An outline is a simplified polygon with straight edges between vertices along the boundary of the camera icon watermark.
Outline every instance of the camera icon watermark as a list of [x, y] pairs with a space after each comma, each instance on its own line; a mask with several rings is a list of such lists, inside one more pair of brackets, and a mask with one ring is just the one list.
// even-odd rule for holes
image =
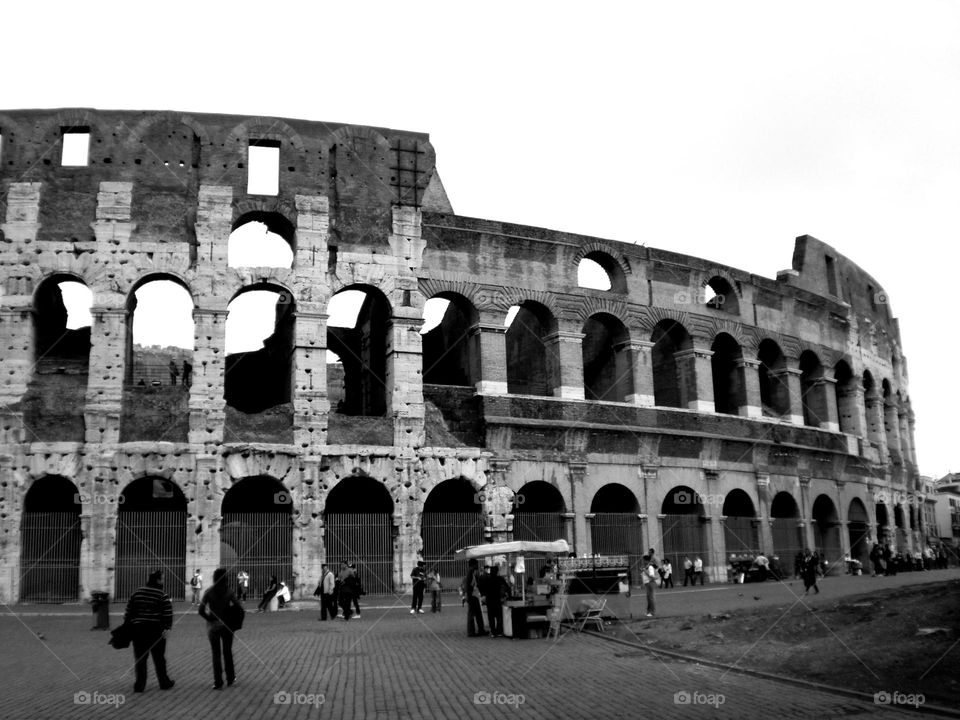
[[684, 505], [721, 506], [724, 504], [725, 499], [722, 494], [703, 494], [692, 491], [678, 490], [673, 493], [673, 503], [676, 505]]
[[282, 690], [274, 694], [273, 699], [273, 704], [278, 705], [312, 705], [319, 707], [325, 703], [325, 695], [321, 693], [313, 693], [291, 692]]
[[74, 493], [74, 503], [78, 505], [109, 505], [114, 504], [119, 505], [125, 503], [125, 497], [121, 494], [116, 496], [112, 496], [103, 494], [87, 493]]
[[873, 303], [876, 305], [884, 305], [889, 304], [889, 301], [887, 293], [883, 291], [879, 291], [874, 293], [873, 298]]
[[725, 703], [726, 700], [724, 695], [719, 693], [704, 693], [696, 691], [690, 691], [682, 690], [674, 693], [673, 700], [675, 705], [709, 705], [717, 708]]
[[[473, 502], [478, 505], [482, 505], [489, 501], [494, 501], [496, 497], [483, 491], [478, 491], [480, 492], [474, 493]], [[525, 504], [525, 496], [520, 493], [516, 493], [510, 500], [512, 506], [516, 507]]]
[[113, 694], [101, 693], [96, 691], [90, 692], [83, 690], [74, 694], [73, 701], [75, 705], [103, 705], [117, 707], [126, 703], [126, 699], [124, 694]]
[[281, 505], [288, 505], [292, 503], [292, 498], [291, 494], [287, 491], [281, 491], [274, 494], [274, 504]]
[[908, 705], [917, 708], [925, 703], [925, 696], [921, 693], [904, 693], [897, 691], [877, 691], [874, 695], [874, 705]]
[[472, 698], [475, 705], [504, 705], [518, 707], [526, 702], [525, 694], [507, 693], [497, 691], [477, 691]]
[[713, 307], [719, 307], [725, 304], [726, 300], [726, 295], [718, 293], [708, 294], [706, 290], [702, 289], [695, 293], [688, 290], [679, 290], [673, 294], [673, 302], [677, 305], [709, 305]]

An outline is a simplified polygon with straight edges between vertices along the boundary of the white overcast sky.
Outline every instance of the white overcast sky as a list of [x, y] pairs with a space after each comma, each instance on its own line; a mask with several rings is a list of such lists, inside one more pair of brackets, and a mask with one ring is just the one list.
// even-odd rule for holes
[[0, 91], [0, 108], [69, 107], [156, 109], [276, 116], [390, 127], [429, 133], [437, 152], [439, 170], [456, 213], [600, 236], [697, 255], [770, 277], [790, 264], [795, 236], [813, 234], [856, 261], [885, 287], [901, 327], [910, 373], [921, 473], [939, 476], [960, 466], [953, 434], [960, 384], [952, 379], [960, 352], [956, 258], [960, 227], [960, 2], [717, 2], [515, 2], [270, 3], [215, 2], [16, 4], [3, 10], [3, 52], [8, 61]]

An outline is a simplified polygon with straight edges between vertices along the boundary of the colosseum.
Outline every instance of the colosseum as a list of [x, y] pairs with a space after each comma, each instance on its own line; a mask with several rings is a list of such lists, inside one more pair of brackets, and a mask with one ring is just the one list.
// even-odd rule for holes
[[[248, 570], [256, 593], [271, 573], [286, 580], [296, 596], [310, 596], [323, 562], [357, 561], [368, 592], [406, 592], [411, 569], [421, 557], [449, 578], [463, 572], [453, 550], [489, 540], [565, 538], [578, 554], [627, 554], [634, 563], [649, 546], [671, 558], [702, 556], [710, 582], [726, 582], [729, 555], [760, 550], [779, 556], [788, 571], [799, 548], [819, 548], [837, 569], [846, 553], [864, 560], [874, 541], [911, 549], [922, 536], [907, 368], [898, 327], [881, 285], [853, 262], [810, 235], [797, 238], [790, 268], [770, 279], [705, 259], [640, 245], [456, 215], [437, 172], [435, 150], [424, 133], [288, 119], [197, 114], [66, 109], [0, 112], [0, 266], [2, 270], [3, 423], [0, 456], [0, 598], [5, 602], [76, 602], [99, 590], [124, 599], [153, 565], [168, 568], [167, 588], [178, 599], [195, 567], [208, 574], [219, 565]], [[187, 312], [159, 306], [194, 339], [183, 348], [133, 341], [153, 284], [185, 299]], [[255, 325], [241, 317], [246, 295], [268, 301], [270, 326], [254, 347], [231, 349], [230, 336]], [[232, 245], [249, 224], [267, 252], [265, 261], [244, 261]], [[332, 310], [349, 295], [354, 311]], [[424, 308], [434, 308], [438, 321], [426, 325]]]

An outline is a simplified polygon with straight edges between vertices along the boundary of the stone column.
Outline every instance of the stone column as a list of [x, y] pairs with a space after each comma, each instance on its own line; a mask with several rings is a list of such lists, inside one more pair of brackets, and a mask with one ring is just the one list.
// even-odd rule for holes
[[[386, 375], [386, 389], [388, 401], [388, 412], [394, 417], [394, 446], [410, 448], [423, 446], [425, 437], [424, 421], [425, 413], [422, 386], [422, 337], [419, 333], [419, 328], [422, 324], [422, 318], [418, 317], [415, 308], [394, 308], [395, 316], [391, 320], [388, 331]], [[405, 310], [414, 310], [404, 316], [395, 314]]]
[[646, 516], [646, 521], [643, 525], [644, 535], [644, 549], [654, 548], [659, 550], [663, 555], [662, 538], [662, 525], [657, 518], [659, 517], [651, 506], [652, 487], [658, 483], [659, 466], [651, 464], [643, 464], [640, 469], [640, 478], [643, 482], [643, 504], [642, 511]]
[[760, 521], [759, 528], [759, 540], [761, 548], [765, 553], [773, 554], [774, 549], [773, 536], [771, 525], [772, 520], [770, 516], [770, 506], [772, 501], [769, 490], [769, 474], [758, 472], [756, 475], [756, 479], [758, 498], [758, 516]]
[[914, 456], [909, 427], [909, 412], [908, 408], [902, 406], [898, 412], [898, 424], [901, 452], [904, 461], [904, 465], [912, 464], [914, 461]]
[[735, 365], [743, 381], [743, 404], [737, 409], [740, 416], [755, 418], [762, 417], [762, 404], [759, 379], [760, 360], [740, 358], [735, 361]]
[[804, 542], [805, 547], [815, 548], [812, 518], [812, 505], [810, 499], [810, 477], [800, 477], [799, 481], [801, 500], [801, 506], [800, 510], [802, 520], [801, 525]]
[[583, 487], [587, 472], [587, 464], [580, 462], [569, 462], [567, 466], [569, 483], [570, 482], [572, 503], [571, 510], [574, 515], [573, 526], [573, 538], [574, 552], [580, 555], [592, 552], [592, 539], [588, 517], [589, 506], [585, 504], [588, 500], [584, 495]]
[[801, 373], [796, 360], [787, 359], [788, 366], [780, 370], [769, 372], [770, 377], [785, 385], [789, 401], [789, 406], [784, 418], [793, 424], [803, 426], [804, 422], [801, 382]]
[[652, 359], [652, 350], [654, 343], [648, 341], [630, 340], [617, 348], [619, 357], [620, 347], [629, 352], [631, 363], [630, 370], [632, 374], [633, 393], [626, 398], [627, 402], [643, 407], [653, 407], [655, 403], [654, 394]]
[[718, 504], [712, 504], [712, 513], [705, 516], [707, 524], [706, 532], [708, 541], [708, 558], [707, 562], [709, 566], [704, 569], [710, 579], [714, 582], [726, 582], [725, 542], [723, 516], [720, 515], [723, 507]]
[[877, 446], [881, 462], [887, 463], [887, 447], [886, 434], [884, 430], [884, 417], [883, 400], [875, 390], [865, 397], [865, 410], [867, 425], [867, 432], [868, 440]]
[[916, 467], [917, 463], [918, 465], [916, 452], [915, 433], [916, 422], [915, 419], [915, 415], [910, 404], [908, 402], [908, 430], [909, 442], [911, 450], [912, 461]]
[[224, 441], [225, 401], [224, 397], [225, 369], [225, 329], [227, 314], [226, 310], [197, 307], [193, 312], [195, 333], [192, 383], [189, 390], [189, 443], [194, 444], [212, 443], [218, 445]]
[[504, 324], [505, 315], [499, 311], [479, 310], [477, 323], [470, 328], [471, 340], [476, 351], [471, 358], [471, 371], [475, 381], [477, 394], [503, 395], [508, 393], [508, 382], [506, 348], [506, 328]]
[[294, 363], [294, 443], [300, 452], [315, 454], [320, 452], [319, 448], [327, 444], [327, 427], [330, 406], [327, 393], [326, 346], [327, 315], [318, 309], [322, 304], [301, 302], [296, 311]]
[[899, 427], [898, 406], [896, 401], [892, 398], [884, 399], [883, 406], [884, 427], [888, 452], [901, 452]]
[[582, 342], [585, 335], [581, 332], [573, 330], [570, 323], [562, 322], [559, 330], [544, 337], [547, 367], [549, 368], [552, 382], [553, 396], [565, 399], [581, 400], [585, 399], [582, 347]]
[[91, 311], [93, 321], [91, 331], [91, 344], [88, 380], [84, 414], [86, 443], [118, 443], [120, 438], [120, 420], [122, 404], [127, 332], [126, 311], [121, 297], [115, 295], [113, 308], [95, 304]]
[[715, 412], [715, 408], [711, 358], [713, 354], [712, 350], [695, 342], [694, 347], [674, 353], [674, 357], [677, 364], [680, 388], [680, 402], [682, 407], [701, 412]]
[[837, 405], [838, 423], [842, 431], [858, 437], [866, 437], [866, 410], [864, 402], [864, 391], [861, 383], [852, 379], [844, 388], [837, 388]]
[[198, 270], [202, 275], [214, 278], [227, 266], [227, 256], [229, 236], [232, 230], [233, 209], [232, 205], [233, 191], [232, 186], [200, 185], [198, 196], [197, 219], [195, 225], [195, 229], [198, 246]]
[[838, 412], [835, 387], [836, 381], [829, 370], [824, 370], [822, 376], [813, 380], [808, 389], [808, 402], [818, 426], [822, 429], [839, 433]]
[[192, 498], [188, 495], [187, 550], [187, 569], [188, 573], [194, 568], [206, 569], [206, 576], [220, 564], [220, 534], [222, 522], [222, 501], [231, 484], [230, 478], [223, 470], [219, 455], [209, 454], [197, 454], [195, 462], [195, 472], [194, 481], [198, 483], [198, 490]]

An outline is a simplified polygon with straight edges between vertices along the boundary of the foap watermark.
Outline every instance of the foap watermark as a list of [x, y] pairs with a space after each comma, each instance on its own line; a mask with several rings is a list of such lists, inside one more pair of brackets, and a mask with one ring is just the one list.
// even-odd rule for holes
[[524, 694], [508, 693], [497, 691], [477, 691], [472, 698], [475, 705], [504, 705], [518, 707], [524, 704], [526, 699]]
[[878, 691], [873, 695], [875, 705], [908, 705], [917, 708], [925, 703], [925, 696], [921, 693], [904, 693], [897, 691]]
[[675, 705], [709, 705], [717, 708], [725, 703], [725, 695], [718, 693], [705, 693], [697, 691], [690, 691], [682, 690], [674, 693], [673, 701]]
[[673, 298], [674, 304], [681, 305], [704, 305], [709, 304], [713, 306], [722, 306], [726, 301], [725, 295], [717, 293], [708, 295], [707, 290], [701, 290], [695, 293], [687, 290], [680, 290], [675, 293]]
[[273, 699], [273, 704], [278, 705], [312, 705], [319, 707], [325, 703], [325, 696], [321, 693], [313, 693], [291, 692], [282, 690], [274, 694]]
[[894, 490], [879, 490], [874, 493], [874, 503], [880, 503], [892, 505], [898, 505], [902, 504], [906, 505], [917, 504], [920, 500], [915, 494], [909, 492]]
[[[495, 495], [481, 491], [474, 494], [474, 503], [480, 505], [484, 504], [488, 501], [495, 501], [500, 498]], [[518, 493], [509, 498], [511, 503], [514, 507], [519, 506], [525, 503], [525, 498], [523, 494]]]
[[91, 692], [83, 690], [74, 694], [73, 701], [75, 705], [102, 705], [118, 707], [126, 703], [125, 694], [102, 693], [97, 691]]
[[89, 493], [74, 493], [74, 503], [80, 505], [108, 505], [115, 504], [119, 505], [124, 503], [125, 499], [123, 495], [112, 496], [103, 494]]
[[274, 494], [274, 504], [281, 505], [288, 505], [292, 503], [292, 498], [290, 493], [286, 491], [281, 491]]
[[682, 490], [673, 492], [673, 501], [675, 505], [697, 505], [710, 506], [712, 505], [723, 506], [725, 498], [722, 494], [702, 494], [692, 491], [685, 491]]

